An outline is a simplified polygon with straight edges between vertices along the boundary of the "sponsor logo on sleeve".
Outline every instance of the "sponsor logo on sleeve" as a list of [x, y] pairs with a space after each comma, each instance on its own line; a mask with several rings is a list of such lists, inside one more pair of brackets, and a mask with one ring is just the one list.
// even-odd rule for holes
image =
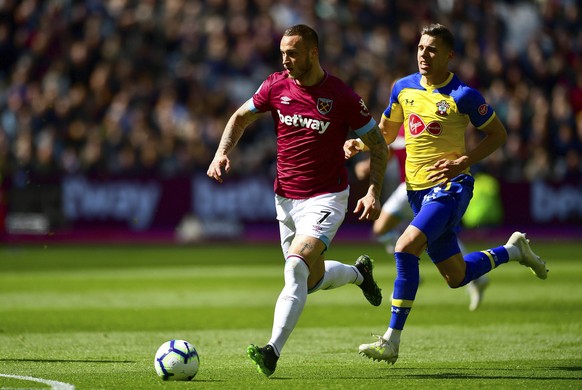
[[361, 110], [360, 109], [360, 114], [365, 117], [370, 116], [369, 110], [368, 109], [363, 99], [360, 99], [359, 102]]

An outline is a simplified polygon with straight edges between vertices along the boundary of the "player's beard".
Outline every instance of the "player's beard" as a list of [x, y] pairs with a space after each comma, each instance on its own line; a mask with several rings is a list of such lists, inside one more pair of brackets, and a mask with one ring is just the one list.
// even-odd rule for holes
[[297, 65], [293, 68], [292, 72], [289, 72], [289, 76], [297, 81], [301, 84], [302, 81], [309, 76], [313, 69], [313, 64], [310, 58], [306, 58], [305, 62], [301, 65]]

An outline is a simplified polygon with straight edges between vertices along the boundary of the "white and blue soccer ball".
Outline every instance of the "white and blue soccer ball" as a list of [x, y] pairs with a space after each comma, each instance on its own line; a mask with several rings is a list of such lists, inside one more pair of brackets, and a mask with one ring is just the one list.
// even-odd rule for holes
[[156, 373], [165, 381], [188, 381], [194, 378], [198, 371], [200, 362], [198, 353], [193, 345], [185, 340], [169, 340], [160, 346], [156, 353], [154, 362]]

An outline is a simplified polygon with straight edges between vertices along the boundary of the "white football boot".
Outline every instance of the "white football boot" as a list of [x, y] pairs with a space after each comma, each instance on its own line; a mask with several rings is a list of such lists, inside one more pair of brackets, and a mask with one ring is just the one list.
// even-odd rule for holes
[[385, 361], [388, 363], [393, 364], [397, 361], [398, 357], [399, 349], [399, 345], [384, 339], [382, 336], [375, 335], [379, 340], [375, 342], [370, 344], [363, 344], [359, 346], [359, 353], [375, 361]]
[[546, 267], [546, 263], [539, 258], [532, 250], [529, 244], [529, 241], [524, 233], [518, 232], [514, 232], [507, 242], [506, 246], [514, 246], [518, 248], [521, 254], [521, 258], [519, 259], [519, 263], [531, 269], [531, 270], [539, 279], [546, 279], [548, 271]]

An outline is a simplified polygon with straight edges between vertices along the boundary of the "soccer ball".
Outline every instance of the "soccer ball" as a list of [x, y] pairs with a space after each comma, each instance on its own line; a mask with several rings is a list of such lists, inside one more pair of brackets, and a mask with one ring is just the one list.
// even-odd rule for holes
[[155, 357], [154, 364], [156, 372], [164, 381], [188, 381], [194, 378], [199, 368], [199, 356], [195, 348], [189, 342], [182, 340], [170, 340], [161, 345], [157, 351]]

